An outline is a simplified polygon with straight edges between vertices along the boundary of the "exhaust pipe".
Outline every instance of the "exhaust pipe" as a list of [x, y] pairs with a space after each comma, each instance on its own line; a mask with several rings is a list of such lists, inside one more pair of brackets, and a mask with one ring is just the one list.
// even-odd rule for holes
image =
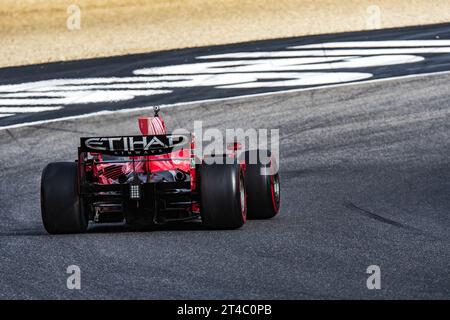
[[187, 180], [186, 179], [186, 175], [185, 173], [181, 171], [177, 171], [175, 175], [175, 180], [179, 182]]

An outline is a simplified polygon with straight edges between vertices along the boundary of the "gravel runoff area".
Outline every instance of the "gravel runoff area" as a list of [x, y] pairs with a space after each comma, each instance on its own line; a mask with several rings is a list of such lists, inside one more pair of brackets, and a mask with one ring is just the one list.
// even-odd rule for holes
[[[343, 1], [321, 0], [226, 0], [154, 0], [150, 1], [138, 0], [103, 0], [99, 1], [77, 0], [1, 0], [0, 8], [0, 67], [136, 53], [265, 39], [381, 28], [396, 27], [446, 22], [450, 21], [450, 1], [446, 0], [427, 1], [423, 0], [347, 0]], [[76, 18], [79, 14], [80, 19], [79, 28]]]

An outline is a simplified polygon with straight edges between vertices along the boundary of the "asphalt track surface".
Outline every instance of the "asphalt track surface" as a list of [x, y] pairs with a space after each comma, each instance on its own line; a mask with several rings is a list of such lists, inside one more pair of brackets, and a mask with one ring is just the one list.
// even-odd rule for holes
[[[0, 131], [0, 298], [123, 298], [232, 299], [443, 298], [450, 298], [450, 172], [449, 168], [450, 140], [450, 73], [421, 77], [281, 94], [173, 108], [163, 111], [168, 126], [191, 128], [193, 119], [203, 120], [206, 127], [232, 128], [239, 127], [280, 128], [281, 146], [282, 210], [276, 218], [265, 221], [249, 221], [242, 229], [231, 231], [208, 231], [193, 223], [139, 232], [129, 231], [123, 226], [91, 227], [87, 234], [50, 236], [42, 228], [39, 204], [40, 171], [49, 161], [74, 160], [79, 136], [138, 133], [134, 114], [123, 113]], [[66, 267], [74, 264], [81, 268], [81, 290], [67, 290], [66, 285]], [[366, 285], [368, 265], [380, 265], [382, 290], [367, 290]]]

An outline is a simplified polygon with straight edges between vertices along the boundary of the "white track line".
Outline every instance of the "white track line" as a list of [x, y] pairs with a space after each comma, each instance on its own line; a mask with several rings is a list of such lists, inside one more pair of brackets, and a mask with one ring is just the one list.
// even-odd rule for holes
[[450, 40], [444, 40], [402, 40], [368, 41], [356, 41], [334, 42], [329, 42], [295, 46], [291, 48], [299, 48], [297, 49], [306, 48], [367, 48], [388, 47], [392, 47], [396, 48], [401, 47], [429, 47], [450, 46]]
[[2, 107], [4, 106], [0, 107], [0, 113], [29, 113], [38, 112], [53, 111], [58, 110], [63, 108], [61, 106], [49, 107], [38, 107], [34, 106], [30, 107]]
[[[232, 100], [283, 94], [332, 88], [350, 86], [355, 86], [363, 84], [374, 83], [403, 79], [407, 79], [423, 77], [444, 74], [450, 74], [450, 70], [446, 71], [418, 74], [409, 75], [387, 78], [377, 79], [331, 85], [326, 85], [309, 88], [302, 88], [254, 94], [236, 96], [224, 98], [209, 99], [162, 105], [158, 105], [162, 108], [171, 108], [181, 106], [187, 106], [202, 103], [227, 101]], [[0, 130], [5, 130], [30, 126], [40, 125], [57, 122], [89, 118], [103, 115], [107, 115], [136, 112], [141, 111], [151, 111], [154, 105], [116, 110], [112, 111], [106, 110], [87, 114], [65, 117], [54, 119], [43, 120], [0, 127]]]
[[[219, 54], [202, 56], [197, 57], [197, 59], [227, 59], [270, 58], [308, 57], [328, 57], [351, 56], [362, 56], [385, 55], [391, 55], [395, 54], [399, 55], [416, 54], [425, 54], [430, 53], [434, 54], [443, 53], [450, 53], [450, 47], [431, 47], [427, 48], [403, 48], [373, 49], [332, 49], [310, 50], [273, 51], [244, 52]], [[295, 49], [298, 47], [289, 47], [289, 49]]]

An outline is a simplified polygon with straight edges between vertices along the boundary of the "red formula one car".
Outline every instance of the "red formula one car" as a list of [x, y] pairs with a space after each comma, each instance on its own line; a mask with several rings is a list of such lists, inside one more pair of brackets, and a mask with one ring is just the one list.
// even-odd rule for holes
[[[165, 124], [156, 110], [154, 117], [139, 117], [139, 127], [142, 135], [136, 136], [95, 137], [81, 138], [81, 144], [78, 150], [78, 159], [74, 162], [57, 162], [48, 164], [43, 171], [41, 182], [41, 208], [44, 227], [49, 233], [56, 234], [86, 232], [89, 220], [95, 223], [116, 222], [125, 222], [133, 226], [144, 226], [191, 220], [199, 220], [210, 229], [228, 229], [239, 228], [249, 219], [265, 219], [274, 217], [279, 212], [280, 202], [280, 184], [274, 157], [264, 164], [259, 159], [259, 152], [256, 157], [257, 161], [249, 161], [252, 151], [242, 151], [238, 142], [229, 146], [227, 154], [213, 156], [216, 162], [201, 160], [195, 156], [195, 142], [192, 134], [167, 134]], [[267, 174], [260, 174], [265, 170]]]

